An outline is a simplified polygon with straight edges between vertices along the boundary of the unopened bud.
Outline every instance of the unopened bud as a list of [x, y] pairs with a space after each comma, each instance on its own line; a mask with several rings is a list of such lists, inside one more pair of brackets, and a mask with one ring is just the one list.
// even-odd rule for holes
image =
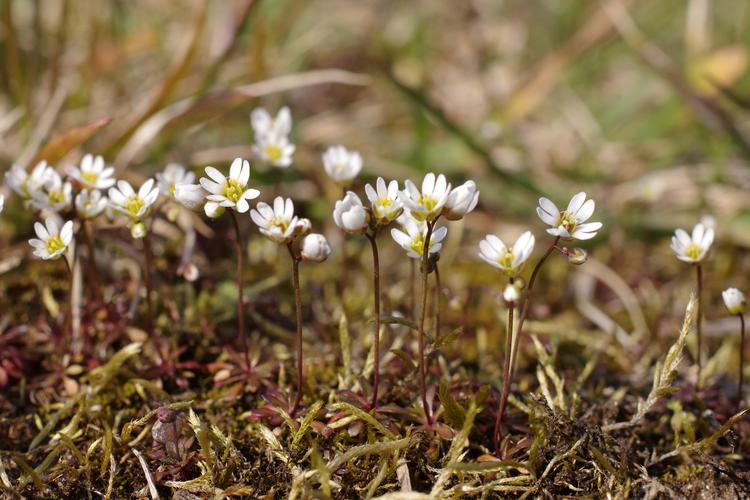
[[145, 237], [147, 230], [146, 226], [142, 222], [132, 223], [130, 227], [131, 236], [135, 239], [140, 239]]
[[588, 254], [585, 249], [579, 248], [570, 248], [567, 253], [567, 257], [569, 262], [574, 265], [581, 265], [585, 263], [588, 259]]
[[508, 284], [505, 289], [503, 293], [503, 297], [507, 303], [513, 303], [517, 302], [520, 297], [520, 291], [518, 287], [514, 284]]

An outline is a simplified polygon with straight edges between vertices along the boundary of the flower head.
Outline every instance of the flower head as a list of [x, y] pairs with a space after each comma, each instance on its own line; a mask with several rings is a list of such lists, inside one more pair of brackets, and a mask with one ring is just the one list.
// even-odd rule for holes
[[279, 168], [288, 168], [292, 163], [292, 157], [295, 150], [295, 145], [291, 143], [286, 135], [275, 133], [269, 133], [260, 136], [256, 136], [256, 141], [253, 148], [254, 153], [265, 162]]
[[38, 189], [33, 193], [32, 202], [33, 206], [40, 210], [44, 209], [59, 212], [70, 207], [72, 202], [72, 185], [68, 182], [63, 182], [61, 176], [51, 169], [42, 189]]
[[54, 171], [45, 161], [41, 161], [32, 169], [31, 173], [27, 172], [24, 168], [18, 165], [13, 165], [9, 171], [5, 173], [5, 178], [8, 186], [24, 199], [31, 199], [36, 192], [42, 188]]
[[744, 294], [738, 288], [728, 288], [722, 292], [722, 298], [728, 310], [731, 314], [744, 314], [746, 302]]
[[387, 185], [382, 177], [379, 177], [376, 182], [376, 189], [369, 184], [365, 185], [365, 192], [371, 204], [372, 216], [378, 225], [387, 225], [399, 216], [403, 210], [403, 205], [399, 197], [398, 181], [393, 180]]
[[161, 194], [167, 197], [177, 201], [175, 195], [176, 186], [182, 184], [188, 184], [193, 185], [195, 180], [195, 174], [186, 170], [184, 166], [176, 163], [168, 163], [163, 172], [155, 175]]
[[459, 220], [474, 209], [478, 202], [479, 194], [475, 182], [470, 180], [459, 186], [452, 189], [443, 209], [443, 215], [450, 220]]
[[351, 151], [340, 145], [329, 147], [322, 156], [324, 168], [328, 176], [337, 182], [342, 183], [350, 181], [355, 178], [362, 169], [363, 161], [361, 155], [355, 151]]
[[332, 250], [326, 238], [321, 234], [314, 233], [306, 235], [302, 241], [300, 257], [304, 260], [315, 262], [321, 262], [327, 259]]
[[[421, 259], [423, 255], [427, 230], [427, 225], [420, 221], [415, 220], [411, 218], [405, 218], [404, 223], [401, 230], [395, 228], [391, 229], [392, 238], [407, 252], [407, 256], [414, 259]], [[428, 254], [434, 254], [440, 251], [442, 245], [442, 241], [447, 234], [447, 227], [439, 227], [433, 231], [430, 240]]]
[[102, 196], [101, 192], [97, 190], [90, 191], [85, 189], [76, 194], [75, 201], [76, 211], [79, 216], [88, 219], [93, 219], [102, 213], [107, 206], [108, 200], [106, 196]]
[[336, 202], [333, 213], [333, 217], [336, 225], [345, 231], [351, 233], [364, 233], [367, 229], [369, 221], [369, 215], [358, 196], [354, 192], [348, 191], [343, 199]]
[[436, 219], [441, 215], [443, 208], [447, 201], [451, 191], [451, 186], [446, 180], [445, 176], [441, 174], [436, 177], [434, 173], [428, 173], [423, 179], [421, 191], [417, 189], [416, 185], [408, 179], [405, 183], [406, 189], [398, 194], [405, 208], [409, 209], [414, 219], [432, 221]]
[[34, 223], [34, 227], [37, 237], [29, 240], [29, 244], [34, 248], [34, 255], [45, 260], [53, 260], [58, 258], [65, 252], [72, 240], [73, 236], [73, 221], [66, 221], [60, 230], [53, 219], [47, 218], [44, 225], [38, 222]]
[[154, 186], [155, 183], [153, 179], [148, 179], [140, 188], [137, 193], [127, 181], [121, 180], [117, 181], [117, 186], [109, 189], [108, 193], [111, 206], [118, 212], [128, 217], [133, 221], [139, 221], [148, 215], [159, 194], [158, 188]]
[[251, 121], [251, 125], [254, 131], [257, 141], [257, 137], [269, 134], [277, 134], [282, 136], [286, 136], [290, 133], [292, 124], [291, 114], [289, 108], [285, 106], [279, 110], [275, 118], [270, 115], [264, 108], [257, 108], [252, 111], [250, 117]]
[[502, 240], [496, 236], [491, 234], [487, 235], [479, 244], [479, 257], [491, 265], [501, 270], [509, 276], [514, 277], [520, 272], [524, 264], [532, 254], [534, 248], [535, 240], [533, 235], [530, 231], [526, 231], [518, 238], [512, 247], [506, 246]]
[[114, 177], [114, 168], [106, 166], [102, 156], [93, 156], [87, 153], [82, 159], [80, 165], [71, 167], [68, 171], [68, 175], [85, 187], [91, 189], [107, 189], [113, 186], [116, 181]]
[[230, 167], [229, 177], [225, 177], [219, 170], [210, 166], [204, 169], [208, 177], [203, 177], [199, 180], [201, 185], [208, 193], [207, 200], [214, 202], [222, 207], [235, 209], [238, 213], [246, 213], [249, 209], [248, 201], [257, 198], [261, 193], [256, 189], [251, 189], [247, 187], [250, 175], [250, 166], [248, 161], [241, 158], [235, 158]]
[[294, 205], [291, 199], [285, 199], [279, 196], [274, 199], [273, 207], [264, 202], [258, 203], [256, 209], [252, 209], [250, 213], [252, 220], [258, 227], [260, 232], [273, 241], [282, 244], [290, 243], [296, 235], [297, 225], [298, 220], [294, 213]]
[[694, 228], [691, 235], [681, 229], [677, 229], [672, 239], [671, 248], [676, 254], [678, 259], [684, 262], [691, 263], [698, 263], [704, 259], [712, 244], [714, 239], [714, 230], [711, 228], [706, 228], [703, 224], [699, 223]]
[[540, 198], [537, 213], [541, 220], [552, 227], [546, 231], [552, 235], [568, 240], [574, 239], [587, 240], [596, 236], [596, 232], [602, 227], [602, 223], [598, 222], [585, 223], [593, 214], [595, 207], [595, 203], [592, 199], [586, 200], [586, 192], [581, 192], [572, 197], [566, 210], [560, 211], [553, 202], [546, 198]]

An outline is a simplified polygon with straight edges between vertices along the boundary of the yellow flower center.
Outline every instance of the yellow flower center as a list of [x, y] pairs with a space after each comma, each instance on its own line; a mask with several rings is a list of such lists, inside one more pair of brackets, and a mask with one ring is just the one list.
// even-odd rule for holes
[[60, 190], [55, 190], [48, 193], [48, 201], [50, 206], [54, 206], [65, 201], [64, 193]]
[[168, 193], [170, 197], [174, 198], [175, 192], [176, 187], [174, 183], [170, 183], [168, 189]]
[[278, 161], [282, 156], [282, 150], [278, 146], [272, 145], [268, 145], [265, 149], [265, 153], [268, 158], [272, 161]]
[[60, 250], [65, 247], [65, 246], [59, 235], [55, 235], [46, 240], [45, 244], [47, 249], [50, 254], [52, 254]]
[[435, 208], [437, 204], [437, 200], [431, 196], [427, 195], [421, 195], [418, 200], [418, 204], [424, 207], [427, 212], [431, 211]]
[[387, 197], [382, 197], [375, 202], [374, 208], [376, 217], [382, 217], [387, 216], [393, 203], [393, 200]]
[[81, 173], [81, 178], [86, 182], [90, 184], [96, 184], [98, 180], [98, 174], [92, 172], [86, 171], [85, 171]]
[[700, 256], [703, 250], [700, 246], [692, 242], [685, 250], [684, 255], [692, 260], [697, 260]]
[[227, 178], [224, 185], [224, 196], [230, 201], [237, 203], [241, 198], [245, 191], [245, 188], [236, 180], [231, 178]]
[[139, 213], [144, 206], [143, 200], [136, 194], [130, 196], [127, 200], [124, 205], [125, 210], [130, 213], [131, 217], [138, 217]]
[[573, 218], [571, 213], [567, 211], [563, 211], [560, 215], [560, 220], [559, 218], [558, 226], [562, 226], [571, 235], [575, 230], [577, 226], [577, 221]]
[[275, 217], [270, 221], [270, 225], [271, 225], [279, 229], [281, 233], [285, 233], [289, 226], [289, 220], [284, 217]]
[[513, 262], [514, 257], [512, 251], [505, 250], [507, 251], [497, 260], [500, 266], [505, 269], [511, 269]]

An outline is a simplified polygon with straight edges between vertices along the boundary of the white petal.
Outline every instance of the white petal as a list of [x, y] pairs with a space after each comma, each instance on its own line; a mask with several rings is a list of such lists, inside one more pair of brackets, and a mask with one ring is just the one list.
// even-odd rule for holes
[[584, 203], [586, 196], [586, 192], [579, 192], [571, 198], [567, 210], [572, 215], [577, 213]]

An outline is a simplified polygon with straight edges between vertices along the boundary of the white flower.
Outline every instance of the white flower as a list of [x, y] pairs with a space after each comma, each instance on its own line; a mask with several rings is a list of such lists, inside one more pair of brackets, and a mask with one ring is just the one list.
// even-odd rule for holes
[[262, 202], [257, 205], [256, 209], [251, 210], [250, 214], [253, 221], [259, 228], [259, 231], [271, 240], [278, 243], [283, 244], [289, 243], [294, 239], [297, 226], [297, 218], [294, 214], [294, 207], [291, 199], [285, 199], [279, 196], [274, 199], [273, 208], [266, 203]]
[[363, 161], [361, 155], [355, 151], [351, 151], [340, 145], [329, 147], [322, 156], [325, 172], [335, 181], [341, 183], [349, 181], [355, 178], [362, 169]]
[[219, 203], [210, 201], [204, 204], [204, 211], [206, 215], [210, 218], [219, 218], [225, 211], [225, 207], [221, 206]]
[[694, 228], [690, 237], [685, 230], [677, 229], [672, 239], [671, 248], [676, 254], [678, 259], [684, 262], [691, 263], [696, 263], [703, 260], [712, 245], [714, 238], [714, 230], [711, 228], [706, 229], [704, 225], [699, 222]]
[[5, 173], [5, 178], [8, 186], [24, 199], [30, 199], [46, 183], [50, 176], [55, 171], [49, 166], [46, 161], [39, 161], [30, 174], [22, 167], [14, 164], [9, 171]]
[[59, 258], [65, 252], [72, 240], [73, 236], [73, 222], [69, 221], [65, 222], [60, 231], [52, 218], [47, 218], [44, 225], [38, 222], [33, 225], [38, 238], [29, 239], [29, 243], [34, 249], [34, 255], [45, 260], [51, 260]]
[[399, 193], [400, 199], [405, 208], [409, 209], [414, 219], [432, 221], [438, 218], [442, 212], [444, 206], [451, 192], [451, 186], [442, 174], [436, 177], [434, 173], [429, 173], [423, 178], [421, 193], [417, 188], [415, 184], [409, 180], [405, 181], [405, 190]]
[[291, 143], [286, 135], [275, 133], [269, 133], [260, 136], [256, 136], [256, 141], [253, 146], [253, 150], [256, 155], [264, 161], [274, 166], [281, 168], [288, 168], [292, 163], [292, 157], [295, 150], [295, 145]]
[[343, 199], [336, 202], [333, 213], [334, 220], [337, 226], [347, 232], [352, 233], [363, 233], [367, 229], [369, 221], [369, 215], [358, 196], [354, 192], [348, 191]]
[[33, 194], [32, 205], [41, 210], [45, 209], [57, 212], [64, 210], [70, 207], [72, 202], [72, 185], [68, 182], [63, 182], [61, 176], [51, 169], [42, 188], [37, 190]]
[[479, 257], [491, 265], [503, 271], [509, 276], [516, 276], [520, 271], [533, 252], [535, 241], [533, 234], [529, 231], [526, 231], [518, 238], [512, 247], [506, 246], [502, 240], [495, 235], [489, 234], [479, 244]]
[[517, 285], [514, 282], [513, 284], [509, 283], [506, 287], [503, 292], [503, 297], [506, 302], [511, 303], [517, 302], [520, 297], [520, 291]]
[[[424, 247], [427, 230], [426, 224], [420, 222], [412, 219], [406, 219], [401, 231], [395, 228], [391, 229], [391, 234], [393, 238], [407, 253], [408, 258], [421, 259], [424, 251]], [[441, 227], [434, 230], [430, 239], [429, 254], [438, 253], [442, 246], [442, 241], [447, 234], [447, 227]]]
[[443, 215], [450, 220], [459, 220], [474, 209], [478, 202], [479, 194], [475, 182], [470, 180], [459, 186], [451, 190], [450, 194], [445, 204], [443, 211]]
[[205, 173], [209, 176], [200, 178], [200, 184], [208, 193], [207, 200], [218, 203], [222, 207], [235, 209], [238, 213], [246, 213], [249, 209], [248, 201], [257, 198], [261, 193], [256, 189], [251, 189], [247, 187], [250, 175], [250, 166], [248, 161], [241, 158], [235, 158], [230, 167], [229, 177], [225, 177], [220, 171], [213, 167], [209, 166], [205, 168]]
[[738, 288], [728, 288], [721, 293], [725, 304], [728, 310], [732, 314], [744, 314], [746, 302], [744, 294]]
[[4, 202], [5, 198], [4, 195], [0, 195], [0, 213], [3, 211], [4, 207]]
[[202, 186], [198, 184], [178, 184], [174, 186], [173, 197], [177, 202], [190, 209], [195, 209], [205, 200], [206, 194]]
[[91, 219], [96, 217], [104, 211], [108, 204], [108, 200], [106, 196], [102, 196], [101, 192], [97, 190], [89, 191], [84, 189], [77, 194], [75, 198], [75, 203], [77, 214], [87, 219]]
[[127, 181], [121, 180], [117, 181], [116, 187], [110, 188], [108, 192], [109, 196], [110, 204], [115, 210], [125, 215], [134, 221], [139, 221], [143, 218], [148, 215], [152, 206], [158, 198], [159, 192], [158, 188], [154, 186], [155, 183], [153, 179], [148, 179], [140, 188], [137, 194], [133, 188]]
[[80, 166], [75, 166], [68, 169], [68, 175], [73, 178], [87, 188], [94, 189], [107, 189], [113, 186], [116, 181], [114, 177], [114, 167], [106, 167], [103, 157], [86, 154], [81, 161]]
[[403, 206], [399, 198], [398, 182], [393, 180], [387, 185], [382, 177], [379, 177], [376, 182], [376, 189], [369, 184], [365, 185], [365, 192], [371, 204], [372, 210], [372, 216], [379, 225], [387, 225], [402, 213]]
[[157, 173], [155, 176], [161, 193], [165, 196], [172, 199], [176, 199], [175, 194], [176, 186], [182, 184], [194, 184], [195, 178], [195, 173], [186, 170], [182, 165], [175, 163], [170, 163], [166, 165], [163, 173]]
[[303, 260], [317, 262], [322, 262], [328, 258], [332, 250], [326, 238], [321, 234], [313, 233], [304, 237], [301, 248], [301, 257]]
[[539, 207], [537, 207], [537, 213], [541, 220], [553, 228], [547, 229], [548, 233], [568, 240], [572, 239], [587, 240], [596, 236], [596, 232], [602, 227], [602, 223], [598, 222], [585, 223], [593, 214], [595, 207], [595, 203], [592, 199], [586, 200], [586, 192], [581, 192], [572, 197], [565, 211], [560, 211], [553, 202], [543, 197], [539, 199]]
[[275, 118], [271, 117], [269, 113], [263, 108], [257, 108], [252, 111], [250, 116], [251, 120], [251, 125], [256, 136], [256, 141], [259, 136], [271, 134], [276, 134], [282, 136], [286, 136], [291, 132], [292, 121], [291, 114], [287, 106], [280, 108]]

